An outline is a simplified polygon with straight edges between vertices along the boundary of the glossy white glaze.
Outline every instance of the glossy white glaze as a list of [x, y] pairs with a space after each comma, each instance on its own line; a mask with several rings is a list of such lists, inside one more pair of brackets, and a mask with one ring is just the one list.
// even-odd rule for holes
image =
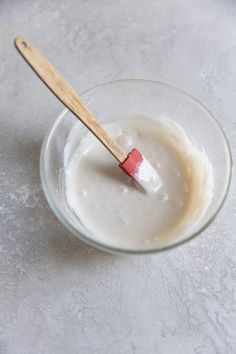
[[[86, 133], [67, 165], [65, 174], [66, 196], [68, 204], [84, 225], [92, 233], [94, 238], [106, 244], [123, 248], [143, 249], [163, 246], [174, 238], [189, 232], [201, 218], [211, 199], [213, 187], [213, 175], [211, 166], [205, 153], [195, 149], [182, 128], [170, 119], [161, 117], [156, 120], [137, 115], [117, 123], [112, 123], [105, 126], [106, 130], [112, 134], [127, 152], [135, 146], [144, 154], [157, 171], [161, 179], [161, 183], [158, 192], [148, 194], [134, 186], [131, 180], [118, 168], [116, 160], [106, 150], [90, 133]], [[69, 139], [67, 151], [74, 140]]]

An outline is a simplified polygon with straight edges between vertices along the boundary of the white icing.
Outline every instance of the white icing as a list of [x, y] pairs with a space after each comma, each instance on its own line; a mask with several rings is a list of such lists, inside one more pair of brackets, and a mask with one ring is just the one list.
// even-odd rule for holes
[[146, 158], [143, 155], [143, 159], [138, 167], [137, 171], [134, 176], [136, 183], [140, 186], [141, 186], [144, 191], [150, 194], [157, 193], [155, 192], [159, 191], [162, 184], [160, 177], [156, 171]]
[[[177, 237], [182, 237], [189, 232], [198, 224], [205, 212], [211, 200], [213, 191], [213, 172], [205, 151], [197, 150], [182, 128], [172, 120], [160, 117], [156, 120], [137, 115], [131, 118], [105, 125], [104, 127], [111, 135], [117, 139], [127, 153], [135, 146], [141, 151], [158, 173], [162, 182], [158, 181], [158, 193], [154, 194], [144, 193], [137, 189], [127, 176], [119, 168], [115, 159], [90, 133], [86, 133], [80, 140], [79, 144], [75, 150], [75, 141], [78, 131], [77, 125], [72, 131], [65, 149], [65, 192], [68, 206], [88, 230], [94, 239], [105, 244], [115, 247], [134, 249], [150, 249], [156, 247], [161, 247], [171, 243]], [[140, 176], [145, 180], [141, 165]]]

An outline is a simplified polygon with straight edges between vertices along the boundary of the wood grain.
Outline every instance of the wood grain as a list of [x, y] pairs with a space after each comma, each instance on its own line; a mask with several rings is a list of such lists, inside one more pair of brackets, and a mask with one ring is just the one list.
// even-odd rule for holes
[[128, 156], [122, 151], [118, 145], [104, 130], [78, 96], [74, 90], [63, 77], [46, 58], [23, 37], [17, 37], [15, 40], [15, 45], [17, 49], [23, 57], [39, 77], [61, 102], [78, 118], [84, 123], [87, 127], [103, 144], [112, 154], [121, 164]]

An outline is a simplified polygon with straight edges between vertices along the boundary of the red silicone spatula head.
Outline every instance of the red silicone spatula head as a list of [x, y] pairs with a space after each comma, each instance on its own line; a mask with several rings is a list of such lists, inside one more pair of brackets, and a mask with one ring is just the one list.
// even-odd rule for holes
[[120, 168], [129, 176], [132, 177], [141, 188], [148, 193], [156, 193], [160, 188], [162, 184], [160, 177], [156, 171], [150, 163], [145, 158], [137, 148], [134, 148], [127, 156], [127, 157], [123, 162], [119, 164]]

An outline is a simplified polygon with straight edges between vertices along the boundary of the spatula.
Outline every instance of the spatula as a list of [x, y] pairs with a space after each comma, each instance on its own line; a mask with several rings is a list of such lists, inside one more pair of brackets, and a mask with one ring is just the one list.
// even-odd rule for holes
[[141, 186], [143, 190], [149, 193], [154, 193], [158, 191], [161, 185], [161, 181], [159, 176], [156, 171], [137, 148], [134, 148], [128, 155], [122, 151], [122, 150], [115, 140], [110, 137], [81, 100], [74, 90], [63, 77], [46, 58], [23, 37], [17, 37], [15, 40], [15, 45], [17, 49], [38, 76], [54, 94], [101, 142], [117, 160], [119, 163], [119, 167], [140, 186]]

